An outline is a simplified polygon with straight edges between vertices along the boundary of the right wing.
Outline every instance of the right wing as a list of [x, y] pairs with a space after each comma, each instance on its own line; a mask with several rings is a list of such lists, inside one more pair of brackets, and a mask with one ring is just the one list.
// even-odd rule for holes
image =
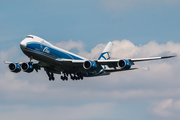
[[128, 61], [135, 62], [146, 61], [153, 60], [164, 59], [169, 58], [176, 57], [176, 55], [172, 56], [169, 56], [157, 57], [143, 58], [128, 59], [130, 60]]
[[[113, 60], [91, 60], [94, 62], [99, 66], [104, 65], [106, 65], [110, 68], [118, 67], [118, 61], [119, 63], [120, 59], [113, 59], [115, 60], [111, 59]], [[155, 57], [143, 58], [139, 58], [127, 59], [127, 61], [128, 61], [132, 64], [130, 65], [134, 65], [134, 62], [147, 61], [153, 60], [164, 59], [169, 58], [176, 57], [176, 55], [172, 56], [171, 56]], [[85, 61], [89, 61], [87, 60], [80, 60], [64, 59], [57, 59], [55, 60], [66, 64], [67, 64], [75, 66], [79, 66], [79, 65], [83, 66], [82, 65]]]
[[[130, 59], [126, 59], [118, 60], [120, 59], [110, 60], [98, 60], [94, 61], [98, 64], [96, 65], [103, 66], [101, 65], [108, 66], [110, 68], [114, 68], [108, 71], [114, 71], [112, 72], [117, 71], [121, 71], [125, 69], [128, 70], [130, 69], [131, 65], [134, 65], [134, 62], [146, 61], [155, 60], [164, 59], [169, 58], [176, 57], [176, 55], [172, 56], [169, 56], [157, 57], [141, 58]], [[126, 65], [130, 67], [128, 67], [124, 66]]]

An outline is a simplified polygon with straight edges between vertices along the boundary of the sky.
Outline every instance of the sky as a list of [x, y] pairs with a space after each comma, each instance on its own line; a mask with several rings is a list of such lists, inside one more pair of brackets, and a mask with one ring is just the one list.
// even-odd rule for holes
[[[21, 119], [32, 120], [37, 120], [41, 119], [46, 120], [57, 120], [61, 119], [66, 120], [131, 120], [179, 120], [180, 104], [180, 39], [180, 18], [179, 14], [180, 8], [180, 0], [85, 0], [33, 0], [29, 1], [25, 0], [2, 0], [0, 6], [0, 77], [0, 115], [2, 120], [17, 120]], [[75, 81], [70, 80], [66, 81], [60, 80], [60, 75], [55, 75], [56, 81], [50, 82], [44, 70], [38, 72], [28, 73], [21, 72], [17, 74], [9, 72], [7, 65], [2, 61], [25, 62], [30, 60], [24, 55], [20, 49], [19, 44], [27, 35], [36, 35], [52, 43], [52, 44], [80, 55], [89, 59], [97, 59], [104, 48], [109, 41], [113, 41], [112, 59], [137, 58], [170, 55], [177, 55], [177, 57], [169, 59], [146, 62], [139, 62], [132, 66], [132, 68], [139, 68], [132, 71], [116, 72], [108, 76], [87, 78], [83, 80]]]

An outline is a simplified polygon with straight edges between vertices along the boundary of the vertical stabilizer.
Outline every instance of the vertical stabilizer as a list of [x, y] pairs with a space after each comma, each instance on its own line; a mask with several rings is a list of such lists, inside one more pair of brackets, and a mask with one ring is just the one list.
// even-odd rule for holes
[[110, 59], [111, 56], [109, 55], [111, 55], [113, 43], [111, 42], [109, 42], [99, 57], [98, 60], [106, 60]]

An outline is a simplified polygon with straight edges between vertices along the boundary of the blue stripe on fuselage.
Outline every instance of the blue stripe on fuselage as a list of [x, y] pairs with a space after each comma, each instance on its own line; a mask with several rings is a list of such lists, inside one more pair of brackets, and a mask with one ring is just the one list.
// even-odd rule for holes
[[28, 50], [28, 48], [32, 50], [34, 50], [38, 52], [44, 53], [46, 53], [42, 55], [52, 56], [55, 56], [56, 58], [69, 59], [79, 60], [83, 60], [83, 59], [73, 55], [59, 50], [52, 47], [46, 45], [40, 44], [37, 42], [28, 42], [26, 46], [27, 48]]

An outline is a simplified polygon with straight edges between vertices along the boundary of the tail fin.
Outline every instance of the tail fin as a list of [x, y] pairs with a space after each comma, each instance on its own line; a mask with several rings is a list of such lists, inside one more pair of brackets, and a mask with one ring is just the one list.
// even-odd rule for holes
[[99, 57], [98, 60], [104, 60], [102, 59], [106, 60], [110, 59], [111, 56], [109, 55], [111, 55], [113, 43], [111, 42], [109, 42]]

